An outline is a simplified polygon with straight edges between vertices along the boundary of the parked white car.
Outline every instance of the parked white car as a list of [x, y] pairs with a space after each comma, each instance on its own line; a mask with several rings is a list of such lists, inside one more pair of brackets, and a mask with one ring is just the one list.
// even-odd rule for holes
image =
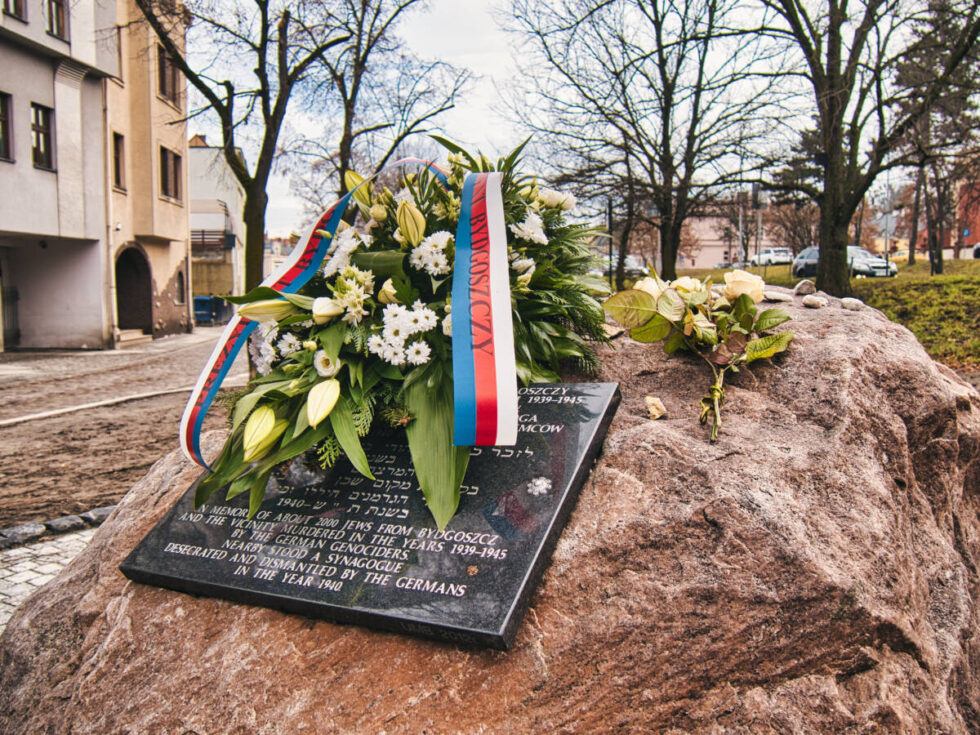
[[793, 262], [793, 256], [792, 252], [789, 248], [781, 247], [770, 247], [764, 249], [759, 253], [751, 257], [750, 261], [753, 266], [759, 266], [783, 264], [789, 264]]

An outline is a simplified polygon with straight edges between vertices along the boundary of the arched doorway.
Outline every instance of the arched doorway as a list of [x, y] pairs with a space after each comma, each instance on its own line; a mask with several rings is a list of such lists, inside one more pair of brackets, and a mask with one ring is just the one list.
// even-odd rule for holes
[[145, 256], [136, 248], [128, 248], [118, 256], [115, 266], [116, 301], [119, 329], [139, 329], [152, 334], [152, 290], [149, 265]]

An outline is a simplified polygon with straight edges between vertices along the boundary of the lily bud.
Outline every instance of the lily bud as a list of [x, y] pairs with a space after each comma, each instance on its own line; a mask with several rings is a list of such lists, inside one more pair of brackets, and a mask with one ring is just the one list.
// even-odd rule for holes
[[318, 343], [313, 340], [307, 340], [302, 343], [302, 347], [306, 350], [314, 352], [318, 349]]
[[424, 216], [414, 203], [404, 201], [399, 203], [397, 210], [396, 217], [399, 229], [405, 238], [413, 247], [417, 246], [423, 238], [426, 224]]
[[387, 217], [387, 208], [380, 204], [376, 204], [371, 207], [369, 213], [371, 219], [379, 223], [383, 222]]
[[265, 299], [241, 305], [238, 310], [239, 316], [256, 322], [279, 321], [291, 315], [298, 313], [298, 309], [291, 303], [283, 299]]
[[334, 378], [317, 384], [309, 391], [306, 404], [307, 416], [310, 426], [314, 428], [330, 414], [339, 399], [340, 393], [340, 382]]
[[314, 299], [312, 307], [312, 314], [314, 322], [318, 325], [326, 324], [331, 319], [343, 313], [344, 307], [336, 303], [333, 299], [326, 297], [319, 297]]
[[370, 208], [372, 197], [372, 187], [370, 183], [360, 186], [364, 181], [363, 177], [353, 171], [350, 170], [345, 173], [344, 179], [347, 190], [353, 192], [353, 197], [358, 204], [364, 208]]
[[394, 304], [398, 302], [394, 285], [392, 279], [388, 278], [383, 284], [378, 294], [378, 301], [385, 304]]
[[249, 417], [246, 423], [243, 437], [244, 461], [248, 463], [256, 460], [266, 454], [273, 444], [285, 430], [289, 422], [284, 419], [277, 420], [273, 409], [268, 406], [259, 406]]

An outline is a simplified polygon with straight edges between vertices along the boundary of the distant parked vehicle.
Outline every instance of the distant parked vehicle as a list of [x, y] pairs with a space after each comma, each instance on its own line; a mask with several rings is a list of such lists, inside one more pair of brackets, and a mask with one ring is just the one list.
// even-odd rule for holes
[[782, 264], [789, 264], [793, 262], [793, 255], [791, 249], [784, 247], [769, 247], [763, 249], [760, 253], [753, 255], [750, 260], [752, 266], [762, 266]]
[[[847, 250], [848, 264], [851, 276], [880, 277], [895, 277], [899, 269], [894, 261], [887, 261], [883, 258], [862, 248], [855, 246], [848, 246]], [[816, 276], [819, 257], [819, 248], [815, 247], [805, 248], [793, 261], [792, 271], [793, 277], [803, 277]]]
[[[624, 276], [632, 278], [636, 278], [648, 275], [648, 270], [643, 264], [640, 259], [633, 255], [627, 255], [624, 262]], [[610, 270], [614, 271], [618, 262], [618, 255], [614, 252], [612, 262], [612, 268], [610, 269], [610, 261], [608, 256], [604, 257], [596, 258], [597, 266], [592, 268], [589, 272], [590, 275], [606, 277], [610, 277]]]
[[977, 244], [973, 249], [973, 258], [976, 259], [980, 259], [980, 244]]

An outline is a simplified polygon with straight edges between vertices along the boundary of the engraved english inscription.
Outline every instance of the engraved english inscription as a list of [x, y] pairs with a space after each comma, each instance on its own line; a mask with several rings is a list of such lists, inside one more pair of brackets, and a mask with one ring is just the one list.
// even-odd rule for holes
[[460, 511], [441, 532], [425, 508], [402, 434], [378, 431], [363, 442], [375, 479], [364, 478], [344, 462], [330, 470], [321, 470], [307, 457], [281, 466], [270, 481], [265, 503], [252, 520], [247, 518], [247, 497], [209, 503], [194, 511], [193, 487], [124, 562], [121, 569], [132, 579], [194, 593], [213, 595], [344, 622], [353, 622], [451, 641], [505, 647], [509, 643], [602, 440], [619, 398], [615, 384], [548, 384], [520, 389], [519, 439], [514, 447], [475, 447], [461, 493]]

